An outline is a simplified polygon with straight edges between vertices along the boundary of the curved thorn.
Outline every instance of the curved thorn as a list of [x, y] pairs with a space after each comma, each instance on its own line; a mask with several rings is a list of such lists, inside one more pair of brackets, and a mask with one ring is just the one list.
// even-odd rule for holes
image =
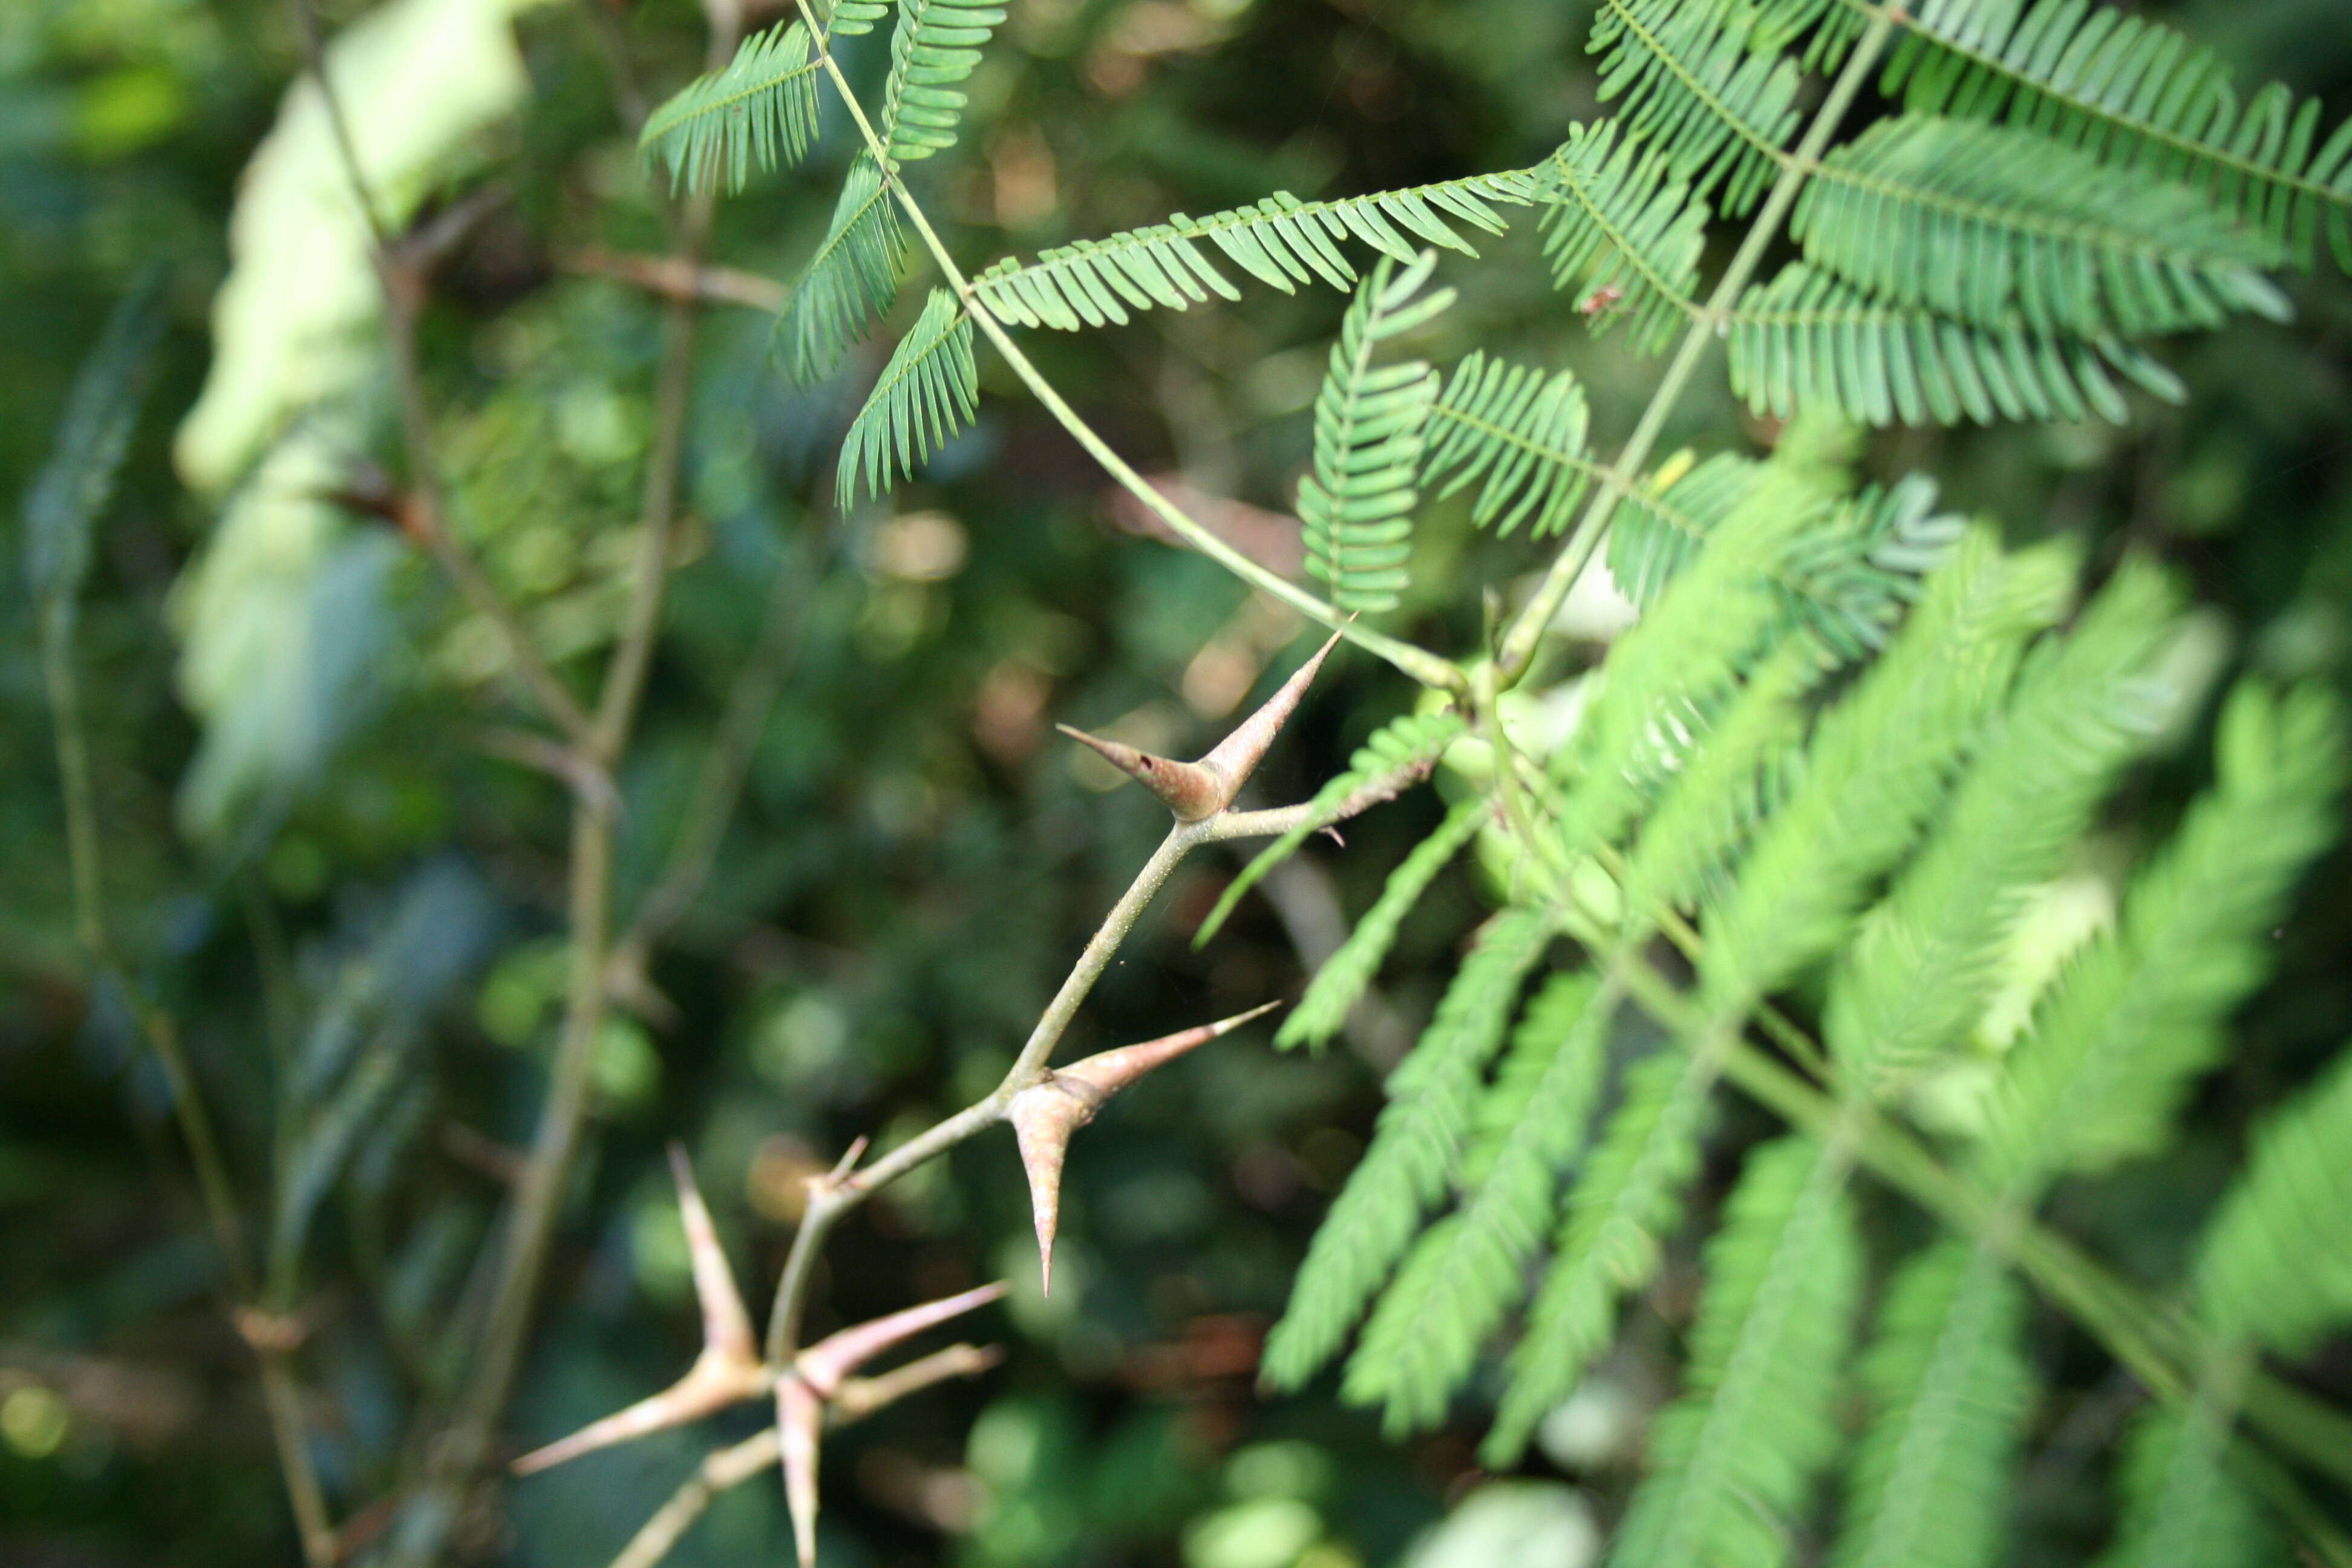
[[822, 1397], [829, 1397], [847, 1374], [885, 1350], [929, 1328], [1003, 1297], [1009, 1288], [1000, 1281], [843, 1329], [803, 1352], [793, 1363], [794, 1375]]
[[590, 1452], [691, 1422], [764, 1392], [768, 1377], [756, 1363], [747, 1366], [731, 1365], [706, 1351], [683, 1379], [667, 1389], [512, 1461], [510, 1468], [517, 1476], [532, 1475]]
[[776, 1386], [777, 1421], [781, 1465], [793, 1533], [799, 1568], [815, 1568], [815, 1522], [818, 1506], [817, 1467], [824, 1407], [823, 1398], [796, 1374], [779, 1378]]
[[1299, 667], [1268, 700], [1196, 764], [1215, 775], [1223, 790], [1219, 809], [1230, 805], [1297, 707], [1327, 657], [1341, 638], [1336, 631], [1307, 661]]
[[1198, 763], [1178, 762], [1093, 735], [1066, 724], [1056, 724], [1057, 730], [1096, 751], [1115, 766], [1134, 777], [1165, 804], [1181, 821], [1199, 821], [1220, 811], [1232, 796], [1218, 774]]
[[679, 1142], [668, 1144], [668, 1157], [678, 1191], [681, 1217], [687, 1237], [693, 1281], [703, 1316], [706, 1355], [718, 1355], [736, 1363], [756, 1365], [761, 1359], [752, 1326], [707, 1207], [697, 1187], [687, 1154]]
[[1156, 1039], [1102, 1052], [1054, 1070], [1056, 1079], [1077, 1079], [1105, 1099], [1129, 1085], [1149, 1072], [1281, 1006], [1279, 1001], [1271, 1001], [1242, 1013], [1210, 1024], [1180, 1031]]
[[1151, 1070], [1272, 1010], [1280, 1004], [1271, 1002], [1232, 1017], [1145, 1042], [1103, 1052], [1054, 1070], [1014, 1095], [1004, 1116], [1013, 1124], [1032, 1200], [1033, 1223], [1040, 1248], [1042, 1289], [1049, 1297], [1054, 1247], [1058, 1229], [1059, 1191], [1068, 1144], [1076, 1131], [1090, 1122], [1108, 1098]]
[[1013, 1124], [1032, 1200], [1033, 1222], [1040, 1250], [1043, 1293], [1050, 1297], [1052, 1258], [1058, 1224], [1060, 1180], [1069, 1141], [1076, 1129], [1092, 1119], [1103, 1098], [1086, 1085], [1065, 1085], [1056, 1074], [1050, 1076], [1015, 1095], [1006, 1117]]

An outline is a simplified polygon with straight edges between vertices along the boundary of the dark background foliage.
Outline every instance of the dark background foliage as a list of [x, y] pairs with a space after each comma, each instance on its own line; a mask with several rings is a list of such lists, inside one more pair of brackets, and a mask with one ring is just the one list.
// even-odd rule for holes
[[[607, 1031], [593, 1151], [580, 1171], [511, 1429], [542, 1439], [662, 1384], [692, 1355], [696, 1330], [660, 1146], [688, 1144], [754, 1300], [773, 1282], [803, 1176], [862, 1132], [898, 1138], [992, 1085], [1080, 942], [1155, 840], [1160, 807], [1094, 773], [1049, 729], [1058, 719], [1185, 751], [1310, 645], [1205, 561], [1136, 534], [1091, 468], [983, 354], [981, 424], [886, 506], [835, 515], [830, 456], [888, 340], [811, 392], [771, 371], [765, 313], [715, 306], [704, 332], [688, 462], [690, 526], [641, 739], [623, 773], [622, 907], [657, 875], [738, 668], [763, 659], [784, 673], [706, 892], [649, 964], [650, 1000]], [[326, 1482], [345, 1509], [380, 1494], [497, 1196], [499, 1167], [535, 1114], [561, 978], [562, 788], [496, 754], [501, 705], [450, 595], [396, 530], [362, 518], [338, 526], [378, 560], [366, 616], [313, 616], [296, 664], [350, 676], [278, 711], [322, 727], [258, 742], [292, 763], [210, 822], [188, 805], [201, 726], [174, 681], [216, 506], [174, 479], [172, 431], [201, 385], [239, 171], [271, 122], [299, 52], [278, 0], [16, 0], [0, 20], [0, 496], [32, 482], [73, 371], [142, 265], [166, 261], [171, 326], [81, 624], [112, 910], [139, 975], [180, 1017], [257, 1226], [266, 1219], [273, 1056], [396, 1037], [406, 1066], [320, 1216], [301, 1300]], [[1266, 1403], [1252, 1392], [1256, 1342], [1377, 1105], [1377, 1076], [1430, 1006], [1482, 889], [1459, 867], [1412, 920], [1378, 1004], [1328, 1058], [1276, 1057], [1261, 1026], [1154, 1079], [1076, 1144], [1055, 1299], [1042, 1301], [1011, 1139], [981, 1138], [855, 1218], [831, 1249], [820, 1328], [1004, 1274], [1024, 1283], [981, 1328], [1012, 1351], [1003, 1371], [888, 1412], [828, 1453], [828, 1549], [842, 1562], [1343, 1568], [1391, 1562], [1472, 1482], [1480, 1412], [1401, 1448], [1324, 1394]], [[0, 1561], [81, 1565], [296, 1560], [248, 1353], [231, 1331], [159, 1080], [75, 945], [41, 679], [12, 547], [0, 562]], [[1580, 6], [1549, 0], [1022, 0], [978, 78], [966, 151], [923, 175], [966, 264], [1284, 190], [1330, 196], [1527, 163], [1596, 106]], [[436, 201], [496, 182], [502, 195], [441, 274], [425, 324], [428, 380], [485, 560], [577, 666], [607, 637], [645, 445], [659, 302], [583, 267], [583, 252], [653, 252], [660, 231], [583, 13], [562, 3], [520, 13], [530, 101]], [[2326, 275], [2292, 280], [2294, 327], [2243, 321], [2177, 352], [2194, 399], [2110, 426], [1889, 435], [1872, 443], [1871, 468], [1926, 469], [2020, 540], [2072, 532], [2099, 563], [2135, 545], [2176, 564], [2195, 586], [2204, 660], [2352, 686], [2352, 289]], [[1304, 416], [1342, 300], [1315, 291], [1033, 343], [1041, 365], [1138, 466], [1278, 513], [1307, 449]], [[1436, 810], [1423, 794], [1311, 850], [1200, 953], [1185, 941], [1235, 861], [1190, 863], [1089, 1004], [1071, 1051], [1152, 1035], [1285, 994]], [[2252, 1109], [2303, 1078], [2352, 1026], [2352, 880], [2341, 854], [2315, 876], [2183, 1159], [2065, 1192], [2063, 1223], [2134, 1274], [2162, 1279]], [[2101, 1450], [2135, 1395], [2053, 1318], [2034, 1345], [2049, 1382], [2017, 1562], [2072, 1558], [2102, 1527]], [[713, 1438], [695, 1428], [510, 1486], [498, 1549], [518, 1563], [602, 1563]], [[1524, 227], [1472, 270], [1450, 331], [1580, 370], [1604, 449], [1629, 427], [1651, 377], [1548, 292]], [[2335, 0], [2153, 5], [2238, 65], [2352, 113], [2352, 31]], [[1590, 1431], [1537, 1465], [1615, 1499], [1630, 1476], [1624, 1433], [1662, 1388], [1640, 1351], [1686, 1319], [1696, 1263], [1680, 1258], [1602, 1381]], [[1413, 695], [1391, 670], [1343, 655], [1255, 786], [1265, 803], [1300, 798]], [[1428, 530], [1403, 626], [1433, 647], [1472, 646], [1483, 600], [1542, 556], [1448, 515]], [[722, 207], [718, 259], [787, 279], [822, 228], [845, 153], [837, 135], [808, 166]], [[776, 1561], [784, 1511], [770, 1483], [730, 1493], [676, 1561]], [[696, 68], [703, 20], [684, 0], [640, 0], [620, 29], [656, 97]], [[2118, 847], [2153, 838], [2200, 780], [2201, 748], [2185, 736], [2114, 814]], [[1668, 442], [1734, 440], [1743, 422], [1720, 391], [1688, 399]], [[1233, 512], [1234, 537], [1292, 550], [1283, 517]], [[2343, 1355], [2316, 1375], [2352, 1394]], [[395, 454], [384, 420], [360, 445]]]

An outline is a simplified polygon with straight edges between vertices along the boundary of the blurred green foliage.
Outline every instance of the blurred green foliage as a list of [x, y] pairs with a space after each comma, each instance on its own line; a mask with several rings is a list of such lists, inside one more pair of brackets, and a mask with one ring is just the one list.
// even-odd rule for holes
[[[479, 1310], [478, 1255], [502, 1170], [530, 1132], [563, 986], [562, 788], [498, 745], [509, 672], [492, 628], [467, 614], [400, 523], [399, 446], [359, 237], [336, 230], [314, 123], [275, 195], [248, 171], [300, 54], [278, 0], [20, 0], [0, 10], [0, 496], [21, 496], [48, 451], [65, 391], [110, 309], [150, 262], [167, 266], [171, 328], [94, 569], [79, 629], [108, 898], [136, 981], [175, 1014], [229, 1150], [251, 1226], [298, 1250], [301, 1352], [320, 1461], [340, 1516], [409, 1471], [415, 1415], [454, 1394], [450, 1338]], [[658, 882], [740, 670], [779, 679], [706, 886], [599, 1040], [593, 1152], [578, 1174], [511, 1428], [542, 1438], [667, 1382], [697, 1342], [663, 1140], [683, 1140], [756, 1301], [777, 1269], [805, 1177], [872, 1132], [886, 1144], [991, 1087], [1099, 913], [1150, 849], [1160, 809], [1051, 736], [1062, 720], [1182, 752], [1217, 731], [1304, 644], [1201, 558], [1132, 535], [1097, 475], [984, 355], [979, 425], [881, 507], [837, 514], [830, 458], [887, 341], [813, 390], [770, 368], [765, 311], [716, 304], [707, 313], [688, 444], [688, 521], [641, 742], [617, 781], [625, 913]], [[1445, 872], [1407, 921], [1377, 1008], [1357, 1015], [1339, 1053], [1276, 1058], [1265, 1026], [1170, 1069], [1073, 1152], [1055, 1297], [1035, 1296], [1028, 1215], [1008, 1136], [955, 1151], [860, 1215], [832, 1247], [822, 1327], [1001, 1275], [1026, 1282], [985, 1330], [1013, 1352], [1006, 1368], [886, 1412], [827, 1454], [828, 1561], [1185, 1568], [1574, 1567], [1635, 1472], [1627, 1432], [1664, 1398], [1657, 1319], [1544, 1427], [1549, 1479], [1474, 1489], [1473, 1428], [1401, 1447], [1327, 1392], [1263, 1402], [1255, 1351], [1377, 1104], [1378, 1068], [1454, 967], [1453, 942], [1482, 904], [1475, 870]], [[251, 1360], [221, 1310], [223, 1281], [123, 1001], [93, 984], [77, 947], [42, 683], [18, 550], [0, 551], [0, 1558], [62, 1565], [297, 1560]], [[646, 175], [589, 5], [453, 1], [329, 7], [354, 33], [396, 11], [445, 27], [347, 89], [391, 211], [432, 219], [479, 203], [436, 273], [424, 319], [455, 516], [551, 659], [577, 675], [613, 636], [651, 426], [660, 301], [609, 273], [661, 247]], [[1021, 0], [971, 83], [966, 151], [924, 173], [972, 263], [1286, 189], [1310, 200], [1522, 164], [1594, 108], [1585, 8], [1556, 0]], [[1873, 438], [1865, 467], [1943, 479], [1948, 504], [1990, 512], [2018, 540], [2083, 538], [2095, 560], [2149, 549], [2186, 573], [2209, 668], [2352, 684], [2352, 296], [2327, 276], [2290, 281], [2294, 328], [2242, 321], [2172, 355], [2193, 395], [2179, 409], [2140, 405], [2125, 426], [1901, 432]], [[1081, 409], [1139, 467], [1276, 511], [1308, 449], [1306, 416], [1343, 302], [1335, 293], [1255, 297], [1031, 350]], [[1311, 852], [1201, 953], [1185, 942], [1235, 863], [1192, 863], [1109, 972], [1072, 1054], [1171, 1029], [1295, 990], [1301, 952], [1316, 952], [1439, 815], [1426, 795], [1377, 813]], [[2306, 1076], [2352, 1026], [2352, 879], [2339, 853], [2178, 1156], [2060, 1195], [2063, 1223], [2137, 1277], [2164, 1279], [2251, 1113]], [[515, 1563], [603, 1563], [719, 1435], [675, 1432], [511, 1487], [492, 1552]], [[1622, 439], [1650, 384], [1619, 341], [1591, 341], [1548, 289], [1524, 227], [1466, 274], [1448, 350], [1507, 337], [1523, 359], [1576, 366], [1598, 433]], [[2104, 1507], [2087, 1458], [2129, 1405], [2053, 1318], [2035, 1334], [2053, 1384], [2016, 1562], [2068, 1561], [2096, 1537]], [[2249, 79], [2280, 79], [2352, 113], [2352, 32], [2335, 0], [2147, 6], [2221, 49]], [[1540, 567], [1524, 536], [1496, 540], [1446, 511], [1418, 540], [1401, 626], [1428, 643], [1471, 646], [1480, 587]], [[761, 278], [791, 278], [824, 227], [845, 157], [835, 138], [721, 211], [716, 258]], [[1370, 661], [1343, 658], [1256, 786], [1266, 802], [1301, 798], [1412, 698]], [[642, 0], [609, 13], [634, 70], [657, 99], [700, 57], [703, 19], [682, 0]], [[771, 1484], [730, 1491], [679, 1549], [679, 1563], [776, 1561], [786, 1522]], [[2198, 781], [2201, 738], [2180, 734], [2112, 823], [2118, 861], [2168, 826]], [[2111, 914], [2110, 868], [2085, 867], [2021, 937], [2020, 985]], [[1718, 388], [1687, 399], [1668, 437], [1734, 427]], [[1964, 1074], [1929, 1086], [1944, 1115], [1966, 1114]], [[2352, 1394], [2340, 1343], [2312, 1373]], [[1686, 1257], [1661, 1289], [1687, 1314]]]

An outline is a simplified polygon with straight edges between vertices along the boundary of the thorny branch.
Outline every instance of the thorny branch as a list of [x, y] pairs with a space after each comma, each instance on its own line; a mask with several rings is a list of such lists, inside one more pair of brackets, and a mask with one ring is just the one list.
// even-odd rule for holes
[[1171, 806], [1172, 828], [1094, 932], [1001, 1082], [988, 1095], [861, 1168], [864, 1140], [853, 1145], [831, 1173], [810, 1180], [808, 1202], [774, 1295], [764, 1348], [756, 1352], [733, 1279], [682, 1156], [673, 1155], [705, 1327], [704, 1352], [673, 1386], [515, 1462], [522, 1475], [772, 1393], [779, 1414], [773, 1432], [715, 1454], [642, 1529], [615, 1568], [642, 1568], [658, 1561], [715, 1495], [773, 1459], [782, 1463], [802, 1563], [814, 1563], [818, 1436], [827, 1420], [847, 1419], [947, 1375], [977, 1368], [979, 1352], [961, 1349], [865, 1382], [848, 1375], [860, 1362], [914, 1332], [1001, 1294], [993, 1286], [842, 1331], [804, 1350], [799, 1343], [820, 1252], [842, 1217], [897, 1178], [1000, 1121], [1013, 1123], [1029, 1184], [1047, 1287], [1063, 1160], [1069, 1141], [1120, 1088], [1263, 1014], [1266, 1007], [1054, 1068], [1046, 1065], [1080, 1006], [1178, 864], [1196, 847], [1337, 822], [1392, 796], [1426, 771], [1413, 764], [1370, 781], [1334, 805], [1237, 812], [1231, 807], [1339, 639], [1335, 636], [1227, 738], [1198, 762], [1177, 762], [1080, 734]]

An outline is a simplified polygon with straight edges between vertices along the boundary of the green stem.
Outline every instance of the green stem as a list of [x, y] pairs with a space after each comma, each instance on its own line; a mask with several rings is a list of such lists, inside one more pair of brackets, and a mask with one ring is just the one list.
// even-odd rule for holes
[[1718, 323], [1751, 279], [1818, 159], [1869, 76], [1894, 25], [1880, 16], [1859, 40], [1794, 154], [1780, 162], [1780, 172], [1738, 250], [1687, 331], [1631, 437], [1538, 590], [1507, 631], [1497, 659], [1504, 684], [1515, 683], [1527, 670], [1539, 641], [1592, 555], [1626, 487], [1647, 457], [1717, 332]]
[[[1466, 678], [1455, 664], [1416, 646], [1361, 627], [1350, 616], [1238, 552], [1160, 493], [1084, 421], [1024, 353], [957, 265], [887, 155], [887, 151], [826, 44], [815, 44], [820, 58], [892, 193], [965, 310], [1037, 401], [1111, 478], [1189, 544], [1244, 580], [1387, 662], [1426, 687], [1459, 693], [1466, 689]], [[824, 37], [807, 0], [795, 0], [814, 39]]]

